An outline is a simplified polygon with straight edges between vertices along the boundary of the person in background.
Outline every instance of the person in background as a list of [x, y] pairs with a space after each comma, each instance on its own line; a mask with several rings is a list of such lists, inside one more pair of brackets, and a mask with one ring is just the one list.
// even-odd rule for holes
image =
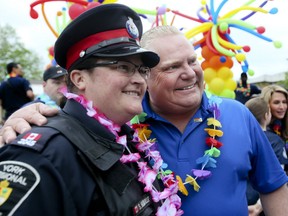
[[[158, 26], [146, 32], [140, 42], [141, 46], [156, 53], [160, 56], [160, 62], [151, 70], [151, 74], [147, 81], [148, 89], [142, 103], [143, 109], [146, 114], [143, 124], [148, 125], [151, 132], [151, 139], [156, 138], [156, 150], [160, 152], [164, 162], [163, 172], [174, 173], [180, 186], [182, 204], [181, 208], [186, 216], [237, 215], [248, 215], [247, 201], [245, 196], [247, 180], [249, 178], [254, 188], [259, 192], [262, 205], [266, 215], [286, 216], [288, 211], [288, 200], [287, 177], [280, 165], [269, 143], [257, 121], [246, 107], [237, 101], [213, 96], [209, 97], [204, 90], [203, 72], [197, 60], [197, 56], [191, 43], [178, 29], [172, 26]], [[28, 120], [32, 123], [39, 124], [45, 120], [40, 114], [46, 114], [53, 115], [53, 110], [49, 109], [43, 105], [44, 104], [27, 107], [11, 116], [0, 132], [4, 140], [8, 142], [15, 136], [15, 132], [22, 132], [30, 127], [24, 119]]]
[[[277, 135], [269, 130], [267, 130], [267, 126], [270, 124], [271, 118], [271, 113], [269, 105], [262, 97], [256, 97], [249, 100], [245, 103], [245, 105], [251, 112], [255, 117], [259, 123], [261, 127], [268, 139], [279, 161], [279, 162], [282, 166], [284, 169], [284, 165], [288, 164], [287, 156], [286, 154], [284, 141]], [[259, 195], [257, 191], [254, 190], [248, 182], [247, 196], [249, 208], [249, 216], [260, 215], [258, 214], [263, 215], [261, 203], [259, 199]]]
[[[1, 120], [4, 121], [14, 112], [28, 102], [33, 100], [34, 98], [34, 94], [29, 81], [24, 78], [23, 77], [24, 72], [23, 74], [22, 66], [18, 63], [12, 62], [7, 64], [6, 69], [7, 67], [7, 72], [9, 77], [4, 81], [1, 83], [0, 88], [0, 112]], [[5, 110], [5, 115], [3, 115], [3, 110]]]
[[[134, 116], [142, 112], [142, 100], [147, 88], [146, 80], [150, 74], [151, 70], [160, 60], [156, 53], [142, 49], [139, 45], [139, 40], [142, 35], [142, 24], [139, 15], [128, 7], [118, 4], [105, 4], [90, 9], [84, 12], [70, 23], [63, 31], [54, 45], [55, 59], [59, 65], [68, 71], [67, 86], [68, 92], [63, 93], [68, 99], [59, 115], [49, 119], [48, 123], [42, 127], [35, 127], [31, 130], [21, 135], [10, 145], [6, 145], [0, 149], [0, 170], [1, 198], [0, 215], [9, 215], [74, 216], [81, 215], [142, 216], [167, 215], [178, 216], [182, 215], [180, 199], [177, 194], [177, 182], [170, 182], [162, 192], [163, 182], [157, 179], [164, 174], [159, 172], [158, 164], [161, 160], [156, 151], [150, 152], [146, 147], [139, 144], [140, 137], [126, 123]], [[152, 167], [148, 164], [148, 159], [158, 163]], [[165, 176], [166, 181], [171, 177]]]
[[50, 67], [44, 71], [43, 76], [43, 84], [42, 82], [43, 88], [43, 93], [36, 97], [35, 100], [24, 105], [26, 106], [32, 103], [35, 103], [40, 102], [59, 109], [63, 107], [65, 103], [66, 99], [60, 91], [60, 89], [66, 86], [67, 72], [65, 69], [59, 66], [52, 66]]
[[[271, 131], [281, 137], [285, 144], [286, 150], [287, 153], [288, 149], [288, 110], [287, 106], [288, 100], [288, 93], [286, 89], [278, 85], [274, 84], [273, 85], [269, 85], [264, 87], [261, 93], [261, 97], [263, 97], [265, 101], [269, 104], [272, 116], [271, 121], [267, 129], [267, 130]], [[288, 171], [288, 167], [286, 164], [285, 169], [286, 173]]]
[[243, 72], [242, 72], [240, 76], [240, 80], [237, 84], [237, 87], [235, 91], [236, 97], [235, 99], [243, 104], [244, 104], [252, 97], [257, 95], [261, 93], [261, 89], [260, 89], [254, 84], [250, 84], [248, 81], [247, 73]]

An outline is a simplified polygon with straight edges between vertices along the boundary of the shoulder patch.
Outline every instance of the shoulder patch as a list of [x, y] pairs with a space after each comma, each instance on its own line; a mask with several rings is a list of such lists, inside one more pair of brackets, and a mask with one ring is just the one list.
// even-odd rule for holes
[[59, 133], [60, 132], [51, 128], [43, 127], [36, 127], [31, 130], [25, 133], [18, 136], [15, 140], [11, 142], [11, 144], [20, 146], [33, 149], [37, 151], [41, 151], [45, 146], [45, 145], [50, 139], [50, 138]]
[[11, 216], [23, 202], [31, 193], [40, 182], [40, 176], [36, 169], [29, 164], [17, 161], [2, 161], [0, 164], [0, 215], [4, 215]]

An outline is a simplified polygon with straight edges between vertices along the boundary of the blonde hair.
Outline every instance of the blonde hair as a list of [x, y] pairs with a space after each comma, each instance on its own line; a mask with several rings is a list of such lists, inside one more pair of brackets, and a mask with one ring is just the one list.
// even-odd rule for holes
[[[265, 101], [269, 104], [270, 104], [271, 99], [274, 92], [278, 92], [284, 94], [286, 98], [287, 101], [288, 99], [288, 93], [286, 89], [278, 85], [272, 84], [274, 85], [269, 85], [263, 88], [260, 96], [264, 98]], [[282, 138], [287, 139], [288, 139], [288, 115], [286, 110], [286, 113], [283, 119], [281, 120], [282, 124]]]
[[141, 47], [148, 49], [152, 40], [160, 38], [164, 36], [171, 35], [183, 35], [184, 37], [183, 33], [178, 30], [175, 26], [165, 25], [163, 26], [159, 26], [152, 28], [143, 34], [141, 39], [140, 42]]
[[264, 87], [261, 92], [261, 97], [263, 97], [266, 102], [269, 103], [270, 103], [270, 101], [274, 92], [278, 92], [283, 93], [286, 97], [287, 99], [288, 97], [288, 93], [286, 89], [278, 85], [272, 84], [274, 85], [269, 85]]
[[[256, 97], [248, 100], [245, 104], [245, 105], [250, 111], [254, 116], [260, 124], [261, 125], [264, 123], [265, 119], [265, 114], [268, 113], [269, 113], [269, 104], [263, 99], [265, 98], [260, 97]], [[267, 126], [265, 125], [264, 125], [265, 127]]]

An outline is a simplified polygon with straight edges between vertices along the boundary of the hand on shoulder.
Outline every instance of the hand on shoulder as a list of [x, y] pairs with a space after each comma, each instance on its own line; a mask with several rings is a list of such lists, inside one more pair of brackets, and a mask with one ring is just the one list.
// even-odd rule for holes
[[16, 138], [17, 134], [20, 134], [25, 132], [31, 129], [32, 124], [40, 126], [46, 124], [47, 120], [45, 116], [53, 116], [57, 114], [58, 113], [58, 109], [50, 107], [49, 106], [42, 103], [36, 103], [29, 105], [20, 109], [15, 112], [8, 118], [3, 126], [0, 130], [0, 146], [2, 146], [6, 143], [9, 143]]

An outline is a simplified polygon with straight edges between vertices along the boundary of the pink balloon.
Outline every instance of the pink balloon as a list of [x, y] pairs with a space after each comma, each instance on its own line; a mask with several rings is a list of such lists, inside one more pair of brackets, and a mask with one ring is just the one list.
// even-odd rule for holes
[[259, 34], [263, 34], [265, 31], [265, 27], [261, 26], [257, 27], [256, 29]]
[[32, 8], [30, 10], [30, 14], [31, 18], [36, 19], [38, 18], [38, 14], [37, 11]]
[[86, 10], [84, 6], [78, 4], [75, 4], [71, 5], [68, 12], [70, 17], [72, 20], [76, 18], [77, 17]]
[[250, 46], [243, 46], [243, 50], [246, 52], [249, 52], [250, 50]]
[[49, 55], [51, 55], [53, 58], [54, 56], [54, 46], [52, 46], [48, 49]]
[[98, 2], [90, 2], [92, 3], [88, 3], [87, 8], [87, 10], [98, 6], [102, 4]]

